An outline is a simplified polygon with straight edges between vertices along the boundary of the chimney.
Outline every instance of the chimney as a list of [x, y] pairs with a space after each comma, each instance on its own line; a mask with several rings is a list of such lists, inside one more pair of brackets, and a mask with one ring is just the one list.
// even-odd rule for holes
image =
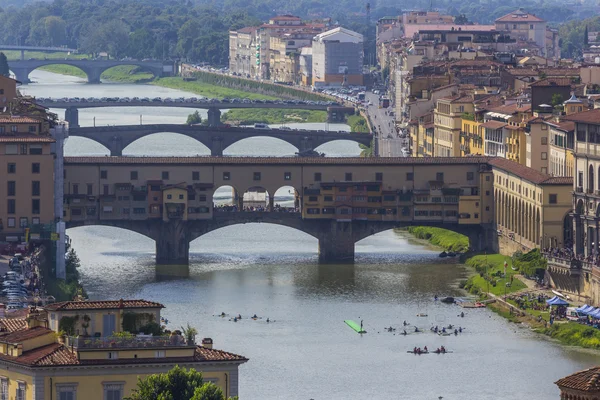
[[213, 340], [210, 338], [206, 338], [202, 339], [202, 347], [209, 349], [212, 349], [213, 347]]

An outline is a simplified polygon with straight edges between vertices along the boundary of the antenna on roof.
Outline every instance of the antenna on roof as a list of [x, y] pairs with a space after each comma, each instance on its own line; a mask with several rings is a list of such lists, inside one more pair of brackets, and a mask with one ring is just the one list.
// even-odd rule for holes
[[370, 21], [370, 18], [371, 4], [368, 2], [366, 5], [366, 16], [367, 22], [369, 25]]

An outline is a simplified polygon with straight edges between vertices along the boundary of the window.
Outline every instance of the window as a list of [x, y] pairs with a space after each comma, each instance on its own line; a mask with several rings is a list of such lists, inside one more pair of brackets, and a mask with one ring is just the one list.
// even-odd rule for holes
[[100, 179], [109, 179], [107, 178], [108, 174], [107, 170], [101, 170], [100, 173]]
[[40, 181], [32, 181], [32, 196], [40, 196]]
[[27, 144], [21, 144], [20, 149], [20, 154], [22, 155], [26, 155], [27, 153]]
[[162, 171], [161, 174], [161, 178], [164, 180], [169, 180], [169, 172], [167, 171]]
[[228, 180], [226, 181], [230, 180], [230, 172], [223, 172], [223, 180]]
[[318, 200], [318, 196], [309, 196], [309, 202], [317, 202]]
[[15, 196], [16, 194], [16, 181], [8, 181], [7, 184], [7, 195], [10, 196]]
[[39, 225], [40, 223], [40, 218], [38, 217], [32, 217], [32, 225]]
[[345, 181], [352, 181], [352, 173], [345, 173]]
[[547, 160], [547, 152], [542, 152], [541, 155], [541, 159], [543, 160]]
[[32, 163], [32, 173], [35, 174], [39, 174], [40, 172], [40, 163]]
[[328, 202], [333, 201], [333, 196], [324, 196], [324, 201]]
[[479, 214], [477, 213], [475, 213], [474, 216], [474, 218], [479, 218]]
[[72, 191], [74, 195], [78, 195], [79, 194], [79, 190], [78, 189], [79, 185], [77, 184], [73, 184], [72, 187]]
[[322, 179], [322, 174], [320, 173], [314, 173], [314, 181], [316, 182], [320, 182]]
[[103, 195], [109, 195], [109, 185], [103, 185]]
[[156, 350], [155, 353], [155, 358], [165, 358], [166, 356], [165, 350]]
[[580, 171], [578, 173], [578, 185], [579, 187], [583, 187], [583, 173], [584, 172]]
[[375, 174], [375, 180], [379, 182], [382, 182], [383, 180], [383, 173], [380, 172]]
[[138, 180], [138, 171], [130, 171], [130, 180]]
[[56, 390], [58, 395], [58, 399], [56, 400], [76, 400], [76, 390], [77, 386], [76, 382], [71, 384], [56, 384]]
[[469, 181], [474, 180], [474, 173], [472, 172], [467, 172], [467, 176], [466, 179], [469, 180]]
[[[17, 173], [16, 172], [16, 164], [14, 163], [8, 163], [7, 166], [7, 172], [11, 174]], [[39, 163], [38, 166], [39, 168]]]
[[41, 144], [31, 144], [29, 147], [29, 154], [34, 155], [39, 155], [43, 154], [43, 148]]
[[170, 194], [168, 194], [167, 197], [167, 199], [172, 199], [172, 195]]
[[488, 206], [486, 206], [485, 210], [488, 211], [490, 211], [490, 207]]
[[192, 174], [192, 180], [197, 181], [201, 180], [200, 179], [200, 172], [198, 171], [193, 171]]
[[18, 145], [16, 144], [9, 144], [5, 145], [5, 154], [10, 155], [14, 155], [18, 154]]
[[36, 126], [32, 125], [31, 124], [28, 128], [29, 132], [31, 133], [35, 133], [36, 131]]
[[0, 400], [8, 400], [8, 379], [3, 377], [1, 378], [0, 379]]
[[179, 199], [182, 200], [184, 199], [184, 195], [183, 194], [179, 194]]
[[16, 203], [15, 199], [8, 199], [7, 202], [7, 213], [10, 214], [15, 214], [16, 210]]
[[123, 395], [123, 391], [124, 383], [104, 383], [104, 399], [102, 400], [121, 400]]
[[20, 229], [21, 228], [27, 228], [28, 226], [28, 218], [26, 217], [20, 217], [19, 222]]
[[253, 180], [256, 181], [260, 181], [261, 179], [261, 172], [254, 172], [253, 175]]
[[133, 208], [133, 213], [136, 214], [140, 215], [141, 214], [146, 214], [146, 209], [144, 208]]
[[439, 181], [444, 181], [444, 173], [438, 173], [440, 172], [436, 173], [436, 180]]
[[307, 214], [320, 214], [320, 209], [318, 208], [307, 208]]
[[86, 192], [88, 196], [94, 195], [93, 194], [93, 184], [87, 184], [87, 190]]
[[16, 219], [14, 217], [11, 217], [7, 218], [7, 224], [9, 228], [14, 228], [16, 225]]
[[534, 29], [534, 25], [533, 24], [529, 24], [531, 25], [529, 26], [532, 31]]
[[40, 214], [40, 199], [32, 199], [32, 214], [37, 215], [35, 214]]
[[118, 352], [114, 351], [109, 351], [107, 354], [107, 358], [110, 359], [118, 359]]
[[490, 195], [490, 191], [486, 191], [485, 193], [487, 197], [488, 196]]
[[12, 125], [11, 128], [11, 132], [15, 133], [18, 132], [18, 129], [16, 125]]
[[25, 400], [26, 397], [25, 394], [26, 387], [24, 382], [18, 382], [18, 387], [17, 387], [15, 400]]
[[488, 174], [485, 179], [487, 183], [488, 182], [490, 181], [490, 177]]
[[552, 204], [557, 204], [557, 194], [549, 194], [549, 203]]
[[291, 180], [292, 175], [291, 172], [284, 172], [284, 180], [288, 181]]
[[547, 140], [548, 138], [543, 136], [542, 138], [541, 136], [541, 144], [543, 145], [547, 145]]

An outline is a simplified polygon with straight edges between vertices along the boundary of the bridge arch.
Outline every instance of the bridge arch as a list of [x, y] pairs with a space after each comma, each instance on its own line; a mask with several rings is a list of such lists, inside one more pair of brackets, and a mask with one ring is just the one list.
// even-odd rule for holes
[[[83, 79], [89, 79], [88, 72], [79, 66], [72, 63], [67, 60], [53, 60], [56, 62], [51, 62], [46, 64], [40, 65], [28, 71], [24, 81], [22, 76], [19, 80], [18, 75], [22, 75], [22, 73], [19, 73], [17, 68], [14, 69], [14, 71], [11, 69], [15, 76], [15, 78], [23, 83], [27, 83], [30, 82], [29, 77], [31, 73], [44, 67], [50, 65], [54, 66], [61, 67], [67, 66], [75, 69], [75, 70], [68, 68], [59, 68], [57, 73], [71, 76]], [[17, 63], [12, 63], [16, 66]]]
[[258, 135], [241, 139], [228, 144], [223, 149], [223, 154], [227, 156], [276, 156], [293, 155], [300, 150], [299, 149], [292, 140], [286, 140], [283, 138]]
[[86, 156], [103, 156], [111, 154], [110, 148], [104, 144], [96, 140], [90, 138], [84, 137], [73, 136], [68, 138], [65, 143], [64, 151], [66, 155], [76, 154]]
[[211, 148], [196, 138], [184, 133], [170, 132], [157, 132], [137, 138], [126, 144], [121, 151], [123, 155], [142, 156], [186, 156], [211, 155]]
[[273, 194], [274, 202], [274, 206], [279, 209], [287, 209], [294, 208], [300, 210], [300, 203], [299, 199], [300, 193], [298, 189], [291, 185], [285, 185], [278, 188]]
[[315, 148], [317, 152], [332, 156], [360, 156], [362, 150], [359, 143], [355, 141], [341, 137], [342, 138], [328, 140], [323, 143]]
[[98, 226], [114, 228], [120, 230], [133, 232], [152, 240], [156, 240], [157, 236], [153, 229], [147, 225], [153, 225], [151, 224], [147, 224], [147, 220], [138, 221], [116, 220], [106, 220], [99, 219], [91, 221], [67, 221], [66, 226], [67, 230], [82, 228], [83, 227]]

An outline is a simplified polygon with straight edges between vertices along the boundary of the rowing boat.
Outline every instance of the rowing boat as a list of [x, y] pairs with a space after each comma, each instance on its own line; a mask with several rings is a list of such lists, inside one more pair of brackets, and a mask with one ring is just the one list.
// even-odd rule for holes
[[429, 354], [429, 351], [425, 352], [426, 351], [417, 352], [411, 351], [407, 351], [407, 353], [418, 355], [427, 354]]
[[453, 351], [447, 351], [443, 352], [439, 351], [440, 352], [436, 351], [432, 351], [431, 353], [438, 354], [442, 354], [453, 353]]
[[415, 316], [419, 317], [425, 317], [429, 316], [425, 313], [420, 313]]

